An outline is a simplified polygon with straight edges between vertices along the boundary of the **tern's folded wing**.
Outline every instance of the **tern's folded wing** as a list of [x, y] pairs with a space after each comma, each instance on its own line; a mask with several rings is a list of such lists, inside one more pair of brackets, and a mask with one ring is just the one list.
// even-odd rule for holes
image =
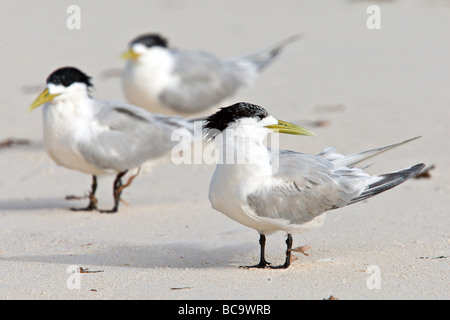
[[345, 206], [355, 197], [365, 190], [367, 180], [371, 177], [359, 169], [335, 168], [330, 162], [321, 158], [293, 152], [281, 152], [279, 156], [279, 171], [267, 182], [247, 197], [248, 204], [254, 213], [262, 217], [286, 220], [293, 224], [302, 224], [310, 221], [327, 210]]
[[222, 61], [216, 57], [206, 52], [192, 52], [172, 50], [176, 63], [172, 75], [176, 80], [164, 89], [159, 97], [164, 104], [176, 111], [183, 113], [190, 113], [202, 111], [217, 104], [235, 92], [242, 83], [242, 74], [236, 71], [234, 65], [230, 65]]
[[189, 131], [193, 128], [193, 124], [179, 117], [169, 117], [157, 115], [153, 115], [140, 108], [116, 102], [105, 102], [97, 101], [96, 103], [103, 104], [97, 114], [95, 123], [89, 129], [92, 133], [79, 138], [78, 147], [80, 152], [86, 161], [99, 168], [104, 169], [110, 169], [121, 171], [139, 166], [145, 161], [158, 158], [166, 154], [176, 145], [177, 141], [172, 141], [171, 136], [174, 130], [183, 128]]

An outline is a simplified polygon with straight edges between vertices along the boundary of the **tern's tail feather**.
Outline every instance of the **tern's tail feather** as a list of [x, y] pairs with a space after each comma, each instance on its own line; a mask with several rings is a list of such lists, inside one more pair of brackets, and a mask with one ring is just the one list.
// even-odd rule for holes
[[301, 34], [296, 34], [286, 39], [280, 43], [270, 48], [257, 53], [242, 57], [243, 59], [248, 61], [256, 66], [258, 71], [262, 71], [282, 50], [285, 46], [301, 38]]
[[[335, 167], [345, 166], [349, 167], [353, 167], [363, 161], [373, 157], [387, 151], [395, 148], [412, 141], [421, 137], [412, 138], [399, 143], [366, 151], [349, 155], [336, 157], [332, 161]], [[330, 154], [329, 157], [334, 154]]]
[[390, 173], [382, 174], [372, 177], [368, 185], [367, 189], [358, 196], [352, 199], [348, 204], [351, 204], [367, 199], [385, 191], [397, 186], [402, 183], [415, 176], [421, 172], [425, 166], [422, 162], [421, 164], [417, 164], [409, 168], [394, 172]]

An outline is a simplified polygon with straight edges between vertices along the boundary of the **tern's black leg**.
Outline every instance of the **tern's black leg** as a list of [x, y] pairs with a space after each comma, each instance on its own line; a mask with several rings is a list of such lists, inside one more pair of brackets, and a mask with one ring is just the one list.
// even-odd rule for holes
[[124, 188], [122, 182], [121, 178], [126, 174], [128, 170], [118, 173], [114, 182], [113, 191], [114, 203], [114, 207], [110, 210], [100, 210], [101, 213], [116, 213], [118, 210], [120, 199], [121, 193]]
[[287, 247], [286, 254], [286, 259], [284, 264], [279, 266], [272, 267], [270, 268], [277, 269], [286, 269], [290, 266], [291, 256], [291, 251], [293, 242], [292, 235], [290, 234], [287, 235], [286, 243]]
[[260, 260], [259, 264], [251, 266], [243, 266], [243, 268], [266, 268], [266, 267], [271, 264], [265, 260], [265, 248], [266, 238], [264, 234], [260, 234], [259, 245], [260, 243]]
[[97, 187], [97, 178], [94, 174], [92, 177], [93, 177], [92, 181], [91, 190], [89, 194], [89, 203], [87, 207], [83, 208], [71, 208], [71, 210], [76, 211], [90, 211], [97, 210], [97, 200], [95, 196], [95, 194]]

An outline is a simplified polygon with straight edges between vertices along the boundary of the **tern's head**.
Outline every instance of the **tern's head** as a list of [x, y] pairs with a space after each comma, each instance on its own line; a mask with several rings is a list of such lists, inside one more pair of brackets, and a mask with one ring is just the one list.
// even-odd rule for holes
[[79, 70], [73, 67], [64, 67], [59, 69], [58, 69], [49, 75], [46, 82], [46, 88], [30, 106], [29, 111], [30, 111], [45, 103], [49, 102], [55, 99], [69, 95], [80, 95], [87, 96], [89, 87], [92, 87], [91, 78]]
[[150, 49], [159, 47], [160, 48], [167, 48], [168, 44], [167, 40], [158, 34], [150, 33], [151, 34], [146, 34], [138, 36], [129, 43], [129, 47], [127, 51], [122, 54], [122, 58], [131, 60], [135, 60], [150, 50]]
[[296, 125], [284, 121], [278, 120], [271, 116], [264, 108], [250, 103], [240, 102], [228, 107], [222, 108], [217, 112], [206, 119], [204, 126], [204, 131], [206, 140], [214, 140], [215, 137], [228, 129], [233, 130], [236, 135], [241, 135], [249, 138], [253, 137], [259, 140], [264, 138], [267, 134], [275, 131], [282, 133], [298, 135], [315, 135], [311, 131]]

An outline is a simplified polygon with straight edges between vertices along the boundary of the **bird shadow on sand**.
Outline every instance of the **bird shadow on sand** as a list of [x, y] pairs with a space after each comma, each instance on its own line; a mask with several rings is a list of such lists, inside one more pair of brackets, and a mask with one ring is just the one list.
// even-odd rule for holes
[[241, 256], [250, 252], [255, 251], [255, 261], [257, 252], [254, 244], [247, 243], [243, 243], [230, 246], [212, 247], [205, 247], [205, 245], [200, 243], [190, 242], [192, 243], [172, 243], [144, 246], [120, 245], [99, 249], [84, 253], [63, 254], [8, 256], [0, 257], [0, 261], [43, 263], [67, 265], [67, 266], [76, 265], [84, 268], [105, 270], [109, 267], [138, 268], [171, 268], [175, 269], [184, 268], [202, 269], [207, 268], [232, 267], [239, 267], [234, 261], [246, 260]]
[[28, 199], [16, 199], [0, 200], [0, 211], [22, 211], [33, 210], [54, 209], [69, 210], [70, 204], [62, 198], [58, 197], [52, 198]]

